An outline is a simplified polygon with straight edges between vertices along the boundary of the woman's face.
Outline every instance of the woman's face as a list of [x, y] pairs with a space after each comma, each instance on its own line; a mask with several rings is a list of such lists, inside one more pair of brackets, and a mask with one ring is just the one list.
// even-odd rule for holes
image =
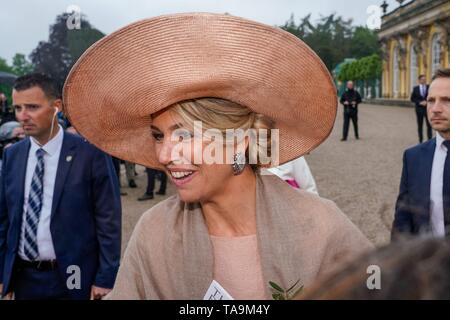
[[[211, 148], [214, 143], [207, 139], [202, 139], [203, 135], [199, 134], [194, 135], [194, 131], [189, 129], [182, 124], [181, 117], [172, 110], [168, 109], [154, 115], [151, 128], [155, 143], [156, 154], [159, 161], [164, 167], [171, 180], [176, 186], [181, 199], [185, 202], [204, 202], [222, 193], [225, 188], [226, 183], [233, 175], [232, 166], [226, 162], [218, 163], [204, 162], [207, 155], [204, 151], [207, 147]], [[222, 144], [218, 147], [223, 148]]]

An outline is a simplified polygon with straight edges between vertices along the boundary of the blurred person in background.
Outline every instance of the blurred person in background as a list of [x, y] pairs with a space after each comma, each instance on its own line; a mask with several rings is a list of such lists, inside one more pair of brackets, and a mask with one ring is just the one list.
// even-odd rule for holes
[[319, 280], [313, 285], [307, 288], [295, 298], [305, 300], [428, 300], [433, 299], [450, 300], [450, 239], [441, 239], [422, 237], [411, 239], [405, 239], [362, 256], [330, 275]]
[[352, 121], [354, 129], [355, 137], [358, 141], [359, 137], [358, 118], [358, 106], [362, 101], [361, 97], [358, 91], [354, 89], [354, 85], [353, 81], [348, 81], [346, 91], [342, 95], [340, 101], [344, 108], [344, 114], [343, 135], [341, 141], [345, 141], [347, 140], [350, 123], [350, 119]]
[[420, 75], [418, 79], [419, 85], [415, 86], [413, 89], [410, 100], [414, 103], [417, 121], [419, 141], [421, 144], [423, 141], [423, 123], [425, 119], [425, 121], [427, 130], [427, 134], [428, 140], [432, 139], [432, 128], [427, 116], [427, 100], [429, 89], [429, 85], [427, 85], [425, 75]]

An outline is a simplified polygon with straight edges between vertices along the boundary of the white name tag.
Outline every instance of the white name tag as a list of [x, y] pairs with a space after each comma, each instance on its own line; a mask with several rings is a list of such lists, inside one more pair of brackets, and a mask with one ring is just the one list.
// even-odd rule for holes
[[234, 300], [232, 296], [220, 285], [217, 281], [213, 280], [203, 299], [204, 300]]

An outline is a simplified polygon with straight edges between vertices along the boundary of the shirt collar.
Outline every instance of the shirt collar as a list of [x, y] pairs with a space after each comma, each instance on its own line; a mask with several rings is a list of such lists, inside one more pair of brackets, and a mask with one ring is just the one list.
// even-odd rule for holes
[[441, 134], [437, 132], [436, 137], [436, 148], [443, 148], [445, 151], [446, 149], [445, 145], [443, 145], [443, 142], [446, 140], [440, 135]]
[[33, 152], [33, 155], [38, 149], [42, 148], [45, 152], [51, 156], [52, 156], [59, 150], [62, 145], [63, 139], [63, 128], [59, 125], [58, 124], [59, 129], [57, 134], [49, 141], [43, 146], [41, 146], [32, 136], [30, 139], [31, 143], [31, 147], [30, 152]]

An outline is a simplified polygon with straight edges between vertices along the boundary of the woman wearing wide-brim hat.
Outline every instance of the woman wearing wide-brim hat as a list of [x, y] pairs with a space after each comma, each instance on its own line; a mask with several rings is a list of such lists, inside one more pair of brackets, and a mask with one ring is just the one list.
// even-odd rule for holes
[[[161, 16], [132, 24], [102, 39], [86, 52], [71, 71], [64, 88], [65, 111], [74, 127], [86, 138], [101, 149], [121, 159], [166, 171], [177, 188], [177, 194], [148, 210], [137, 224], [129, 242], [110, 299], [202, 299], [214, 279], [235, 299], [271, 299], [270, 280], [287, 289], [297, 281], [306, 286], [341, 262], [371, 248], [371, 244], [363, 235], [332, 202], [304, 192], [297, 192], [276, 176], [260, 174], [261, 168], [287, 162], [311, 151], [327, 138], [333, 127], [337, 109], [336, 91], [329, 73], [315, 53], [296, 37], [280, 29], [228, 15], [196, 13]], [[227, 129], [253, 129], [268, 133], [267, 143], [256, 143], [247, 137], [233, 140], [230, 154], [230, 143], [205, 133], [208, 128], [225, 136]], [[275, 156], [269, 164], [251, 156], [263, 152]], [[224, 161], [204, 161], [212, 156]]]

